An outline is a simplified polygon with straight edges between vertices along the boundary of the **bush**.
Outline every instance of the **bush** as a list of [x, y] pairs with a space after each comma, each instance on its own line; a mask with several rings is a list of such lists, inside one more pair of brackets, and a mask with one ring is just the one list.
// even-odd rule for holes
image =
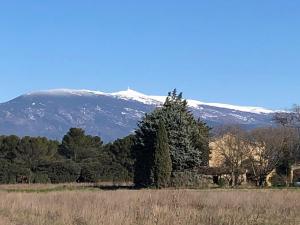
[[281, 187], [286, 186], [286, 178], [287, 180], [286, 176], [276, 174], [270, 178], [270, 181], [273, 187]]
[[19, 165], [14, 164], [2, 159], [0, 159], [0, 183], [3, 184], [25, 183], [29, 183], [31, 180], [31, 171], [27, 168], [23, 167]]
[[42, 184], [49, 183], [52, 181], [50, 180], [48, 175], [44, 173], [37, 173], [33, 175], [33, 181], [31, 182], [35, 183], [39, 183]]
[[0, 160], [0, 183], [3, 184], [12, 183], [16, 183], [16, 178], [17, 176], [14, 170], [13, 165], [5, 160]]
[[78, 181], [83, 182], [97, 182], [100, 178], [100, 170], [101, 166], [99, 163], [95, 162], [91, 162], [87, 163], [81, 164], [81, 169], [80, 176], [78, 180]]
[[80, 172], [80, 166], [70, 160], [66, 160], [68, 161], [56, 162], [51, 164], [49, 170], [48, 176], [52, 183], [63, 183], [74, 182], [79, 178]]
[[107, 181], [122, 182], [132, 181], [132, 178], [128, 170], [121, 165], [117, 163], [113, 163], [109, 165], [102, 165], [101, 169], [101, 173], [99, 179], [103, 181]]
[[229, 184], [228, 180], [222, 177], [220, 179], [219, 177], [218, 183], [219, 187], [225, 187], [229, 186]]
[[184, 171], [186, 172], [176, 172], [172, 174], [171, 178], [171, 182], [170, 182], [172, 187], [181, 188], [206, 188], [214, 186], [212, 177], [203, 175], [194, 172], [188, 171]]

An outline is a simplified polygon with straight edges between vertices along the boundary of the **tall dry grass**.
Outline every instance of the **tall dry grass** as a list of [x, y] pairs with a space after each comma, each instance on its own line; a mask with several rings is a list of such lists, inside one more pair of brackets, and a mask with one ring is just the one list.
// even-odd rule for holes
[[0, 225], [113, 225], [178, 225], [182, 224], [187, 225], [300, 225], [300, 192], [295, 190], [282, 190], [278, 191], [270, 190], [209, 190], [205, 191], [187, 190], [146, 190], [136, 191], [132, 190], [106, 191], [76, 190], [78, 191], [67, 191], [43, 193], [0, 192]]

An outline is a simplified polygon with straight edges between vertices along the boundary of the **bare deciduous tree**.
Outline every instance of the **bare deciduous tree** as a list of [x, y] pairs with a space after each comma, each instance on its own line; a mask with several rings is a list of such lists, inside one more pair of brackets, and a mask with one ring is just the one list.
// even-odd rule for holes
[[252, 141], [252, 145], [255, 146], [249, 155], [249, 161], [251, 166], [252, 174], [253, 172], [253, 177], [257, 183], [258, 186], [265, 186], [266, 178], [278, 165], [283, 154], [284, 145], [286, 144], [286, 140], [283, 131], [285, 130], [277, 128], [273, 128], [260, 128], [255, 130], [251, 132], [250, 137]]
[[[285, 158], [293, 156], [295, 147], [298, 142], [297, 136], [293, 129], [285, 127], [275, 127], [259, 128], [249, 132], [245, 131], [238, 127], [228, 127], [220, 130], [219, 132], [219, 136], [213, 143], [213, 157], [218, 166], [222, 167], [231, 172], [231, 180], [232, 186], [238, 186], [241, 182], [241, 175], [247, 170], [253, 181], [255, 181], [258, 186], [265, 186], [267, 176], [282, 163]], [[288, 175], [288, 170], [285, 174]]]
[[235, 126], [231, 126], [223, 129], [219, 131], [219, 138], [214, 143], [214, 149], [215, 153], [219, 159], [221, 166], [227, 169], [231, 174], [231, 183], [233, 187], [239, 185], [241, 181], [240, 176], [242, 174], [245, 172], [243, 165], [243, 163], [248, 157], [250, 150], [251, 152], [251, 147], [247, 138], [247, 133], [240, 128]]
[[285, 128], [289, 131], [291, 136], [298, 140], [293, 140], [293, 146], [291, 146], [290, 153], [292, 157], [291, 158], [291, 163], [295, 163], [299, 162], [300, 158], [300, 106], [298, 105], [294, 105], [291, 111], [287, 112], [280, 112], [276, 113], [274, 118], [275, 122], [281, 126], [281, 127]]

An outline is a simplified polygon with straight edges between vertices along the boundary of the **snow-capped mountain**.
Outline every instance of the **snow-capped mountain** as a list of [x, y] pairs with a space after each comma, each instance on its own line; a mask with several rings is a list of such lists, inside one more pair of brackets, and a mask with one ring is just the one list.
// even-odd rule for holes
[[[61, 139], [70, 127], [80, 127], [85, 129], [87, 133], [100, 136], [106, 141], [110, 141], [127, 135], [135, 130], [137, 122], [142, 118], [144, 114], [150, 112], [160, 105], [165, 101], [166, 96], [155, 96], [143, 94], [130, 89], [114, 93], [107, 93], [96, 91], [84, 90], [56, 89], [30, 93], [23, 95], [5, 103], [0, 104], [0, 133], [5, 135], [14, 134], [22, 136], [26, 135], [35, 136], [44, 136], [55, 139]], [[258, 107], [252, 107], [238, 106], [216, 103], [206, 103], [194, 100], [188, 100], [188, 104], [195, 117], [199, 117], [206, 121], [209, 125], [214, 126], [228, 124], [239, 124], [248, 128], [253, 128], [261, 126], [271, 125], [274, 111]]]

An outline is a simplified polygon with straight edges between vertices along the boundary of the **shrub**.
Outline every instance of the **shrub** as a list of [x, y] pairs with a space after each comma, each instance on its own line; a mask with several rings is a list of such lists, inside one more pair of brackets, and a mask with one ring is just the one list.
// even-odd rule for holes
[[286, 176], [276, 174], [270, 178], [270, 181], [273, 187], [281, 187], [286, 186]]
[[89, 163], [85, 163], [81, 164], [81, 169], [80, 176], [78, 180], [78, 181], [83, 182], [97, 182], [100, 178], [100, 171], [101, 167], [100, 163], [96, 162], [87, 162]]
[[80, 166], [70, 160], [66, 160], [68, 161], [56, 162], [51, 164], [49, 170], [50, 170], [48, 174], [49, 178], [50, 179], [52, 183], [61, 183], [74, 182], [79, 178], [80, 172]]
[[29, 183], [31, 180], [31, 172], [29, 169], [16, 164], [11, 163], [5, 160], [0, 159], [0, 183], [5, 184], [24, 183]]
[[13, 167], [13, 164], [10, 163], [5, 160], [0, 160], [0, 182], [1, 184], [12, 183], [16, 183], [16, 174]]
[[50, 180], [48, 175], [44, 173], [37, 173], [33, 175], [33, 181], [31, 182], [36, 183], [41, 183], [39, 184], [49, 183], [52, 181]]
[[213, 180], [212, 176], [207, 176], [199, 174], [195, 172], [189, 171], [185, 171], [183, 172], [174, 172], [171, 177], [171, 185], [172, 187], [181, 188], [206, 188], [214, 186], [217, 186], [213, 184]]

